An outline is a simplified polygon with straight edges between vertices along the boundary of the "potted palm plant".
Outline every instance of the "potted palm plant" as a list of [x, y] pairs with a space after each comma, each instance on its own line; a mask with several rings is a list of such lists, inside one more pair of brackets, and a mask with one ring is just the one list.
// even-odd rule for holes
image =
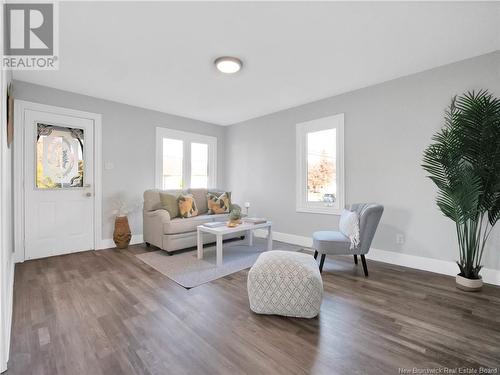
[[455, 222], [458, 240], [459, 258], [457, 262], [460, 272], [456, 278], [457, 287], [463, 290], [474, 291], [481, 289], [482, 281], [480, 274], [484, 249], [491, 232], [500, 217], [500, 100], [485, 90], [469, 92], [453, 99], [445, 115], [445, 126], [433, 136], [433, 143], [424, 151], [423, 168], [438, 188], [437, 205], [444, 215]]

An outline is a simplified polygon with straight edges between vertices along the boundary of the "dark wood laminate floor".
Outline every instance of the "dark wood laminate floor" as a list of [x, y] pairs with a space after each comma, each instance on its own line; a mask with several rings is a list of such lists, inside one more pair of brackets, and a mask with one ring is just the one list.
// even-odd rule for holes
[[500, 288], [491, 286], [476, 294], [461, 292], [454, 287], [454, 278], [368, 261], [370, 277], [364, 278], [361, 265], [355, 266], [350, 258], [334, 258], [327, 261], [323, 275], [325, 294], [319, 318], [310, 320], [255, 315], [249, 311], [246, 289], [246, 270], [187, 291], [133, 256], [149, 250], [138, 244], [125, 251], [109, 250], [86, 252], [31, 261], [16, 265], [13, 329], [8, 375], [51, 374], [309, 374], [399, 374], [399, 368], [465, 367], [477, 369], [481, 367], [500, 368]]

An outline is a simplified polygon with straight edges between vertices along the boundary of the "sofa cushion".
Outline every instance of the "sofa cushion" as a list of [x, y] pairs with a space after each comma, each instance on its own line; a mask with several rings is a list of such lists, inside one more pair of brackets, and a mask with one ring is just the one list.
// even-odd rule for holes
[[201, 215], [206, 214], [208, 210], [207, 201], [207, 193], [208, 193], [207, 189], [203, 188], [198, 188], [192, 189], [192, 188], [188, 190], [190, 194], [192, 194], [195, 200], [197, 208], [198, 208], [198, 214]]
[[209, 222], [213, 222], [214, 215], [199, 215], [199, 216], [188, 218], [176, 218], [164, 223], [163, 226], [163, 230], [164, 234], [177, 234], [182, 233], [193, 232], [197, 230], [197, 226]]
[[179, 214], [181, 218], [188, 218], [198, 216], [198, 210], [196, 204], [196, 203], [192, 194], [181, 194], [178, 199], [179, 209]]
[[159, 193], [161, 205], [162, 205], [162, 208], [169, 212], [170, 216], [170, 218], [175, 218], [179, 216], [178, 195], [172, 194], [165, 192], [160, 191]]

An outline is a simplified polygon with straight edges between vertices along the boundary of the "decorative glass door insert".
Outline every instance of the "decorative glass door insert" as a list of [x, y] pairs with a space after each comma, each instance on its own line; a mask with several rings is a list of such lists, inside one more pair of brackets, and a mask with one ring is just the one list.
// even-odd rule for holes
[[84, 173], [85, 166], [84, 159], [84, 130], [80, 129], [37, 123], [37, 130], [36, 153], [36, 187], [40, 189], [75, 188], [83, 187]]

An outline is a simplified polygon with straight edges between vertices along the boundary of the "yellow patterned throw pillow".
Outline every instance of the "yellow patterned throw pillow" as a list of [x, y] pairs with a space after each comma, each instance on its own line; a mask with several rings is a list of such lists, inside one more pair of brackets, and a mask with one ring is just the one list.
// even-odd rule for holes
[[178, 200], [179, 212], [179, 216], [183, 218], [187, 218], [196, 216], [198, 215], [198, 211], [194, 198], [192, 194], [185, 194], [179, 196]]
[[219, 196], [213, 193], [208, 193], [207, 196], [208, 210], [208, 214], [217, 214], [228, 213], [230, 208], [230, 202], [229, 193], [225, 192]]

